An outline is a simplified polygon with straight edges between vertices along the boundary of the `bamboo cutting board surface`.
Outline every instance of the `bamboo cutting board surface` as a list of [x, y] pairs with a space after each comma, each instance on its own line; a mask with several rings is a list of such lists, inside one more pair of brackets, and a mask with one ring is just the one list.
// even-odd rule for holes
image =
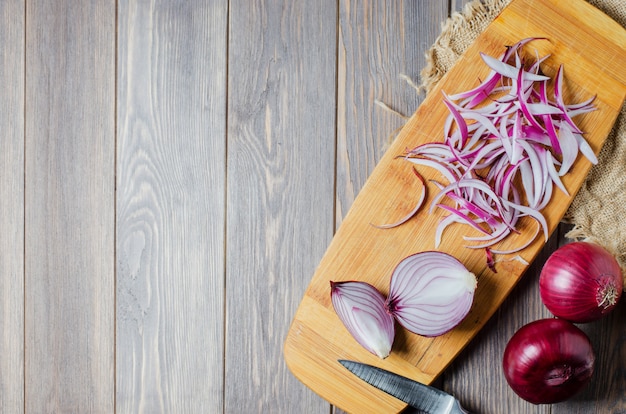
[[[398, 327], [391, 355], [382, 361], [356, 343], [336, 315], [331, 305], [329, 281], [360, 280], [370, 283], [386, 295], [392, 271], [401, 259], [413, 253], [434, 249], [434, 230], [444, 213], [437, 209], [429, 214], [427, 206], [408, 222], [394, 229], [377, 229], [370, 224], [396, 221], [411, 209], [421, 190], [411, 170], [413, 165], [398, 157], [407, 148], [413, 148], [421, 143], [442, 140], [443, 124], [448, 112], [442, 100], [442, 91], [451, 94], [470, 89], [488, 74], [489, 70], [480, 59], [479, 51], [498, 57], [505, 47], [527, 37], [544, 37], [548, 40], [530, 42], [524, 49], [526, 53], [551, 54], [541, 67], [551, 77], [561, 63], [565, 67], [564, 93], [566, 102], [579, 102], [595, 95], [597, 110], [576, 119], [596, 155], [611, 129], [626, 95], [626, 33], [622, 27], [584, 1], [514, 0], [475, 42], [425, 99], [378, 164], [353, 204], [323, 257], [298, 308], [284, 345], [285, 361], [294, 375], [323, 398], [349, 412], [360, 413], [399, 412], [405, 404], [367, 385], [343, 368], [336, 360], [349, 359], [373, 364], [425, 383], [432, 383], [487, 322], [525, 272], [527, 265], [517, 259], [497, 263], [497, 274], [487, 268], [484, 250], [464, 248], [462, 236], [468, 233], [467, 226], [456, 225], [447, 229], [438, 250], [449, 253], [463, 262], [479, 279], [472, 309], [462, 323], [447, 334], [433, 338], [421, 337]], [[572, 170], [563, 178], [569, 197], [557, 190], [544, 213], [551, 233], [555, 229], [584, 180], [592, 165], [580, 155]], [[507, 239], [501, 247], [515, 246], [534, 233], [534, 224], [529, 221], [520, 224], [521, 235]], [[530, 264], [544, 245], [545, 239], [540, 234], [519, 256]], [[441, 179], [433, 169], [417, 167], [425, 179]], [[427, 204], [437, 191], [430, 183]]]

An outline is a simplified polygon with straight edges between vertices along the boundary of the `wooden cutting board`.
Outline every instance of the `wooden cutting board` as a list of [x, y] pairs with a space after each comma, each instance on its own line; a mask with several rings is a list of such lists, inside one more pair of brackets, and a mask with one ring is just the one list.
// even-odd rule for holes
[[[430, 215], [427, 207], [410, 221], [394, 229], [377, 229], [370, 224], [393, 222], [410, 210], [419, 194], [420, 188], [411, 172], [412, 164], [396, 156], [421, 143], [442, 140], [444, 120], [448, 112], [442, 101], [442, 91], [451, 94], [473, 88], [489, 71], [480, 58], [479, 51], [498, 57], [505, 47], [527, 37], [545, 37], [550, 40], [531, 42], [524, 50], [552, 56], [541, 66], [546, 74], [553, 75], [560, 64], [565, 66], [565, 102], [579, 102], [596, 95], [597, 111], [576, 118], [594, 152], [598, 153], [620, 110], [626, 94], [626, 33], [622, 27], [582, 0], [514, 0], [475, 42], [423, 102], [376, 167], [350, 209], [319, 265], [297, 311], [284, 345], [285, 360], [292, 373], [315, 392], [336, 406], [353, 413], [374, 413], [397, 412], [406, 407], [403, 403], [365, 384], [342, 367], [336, 360], [349, 359], [373, 364], [425, 383], [430, 383], [440, 374], [486, 323], [522, 276], [528, 266], [517, 260], [498, 262], [496, 274], [487, 268], [484, 251], [465, 248], [461, 237], [467, 233], [467, 226], [449, 227], [438, 250], [451, 254], [463, 262], [478, 278], [478, 285], [472, 309], [463, 322], [449, 333], [435, 338], [426, 338], [398, 329], [391, 355], [383, 361], [359, 346], [337, 317], [331, 305], [329, 281], [360, 280], [369, 282], [386, 295], [392, 271], [400, 260], [413, 253], [434, 249], [434, 230], [443, 213], [438, 208]], [[563, 180], [571, 196], [555, 190], [552, 200], [544, 211], [551, 232], [555, 229], [585, 178], [592, 164], [580, 155], [572, 170]], [[544, 245], [545, 239], [541, 235], [519, 255], [530, 264]], [[433, 169], [418, 167], [425, 179], [441, 179]], [[523, 237], [535, 232], [529, 222], [521, 228]], [[437, 190], [429, 185], [429, 202]], [[514, 238], [508, 241], [512, 246], [522, 241]]]

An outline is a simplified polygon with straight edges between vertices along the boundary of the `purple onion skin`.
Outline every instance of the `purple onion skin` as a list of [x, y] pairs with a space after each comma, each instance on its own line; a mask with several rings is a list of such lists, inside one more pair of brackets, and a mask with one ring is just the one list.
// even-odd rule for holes
[[541, 272], [539, 282], [541, 299], [550, 312], [555, 316], [576, 323], [585, 323], [597, 320], [611, 312], [619, 301], [623, 290], [623, 280], [621, 268], [615, 258], [605, 249], [599, 245], [587, 242], [575, 242], [564, 245], [554, 252], [547, 260]]
[[506, 380], [515, 393], [528, 402], [535, 404], [551, 404], [567, 400], [583, 389], [589, 382], [593, 374], [595, 362], [595, 355], [589, 339], [585, 333], [570, 322], [560, 319], [543, 319], [529, 323], [518, 330], [510, 340], [505, 349], [503, 360], [503, 369]]

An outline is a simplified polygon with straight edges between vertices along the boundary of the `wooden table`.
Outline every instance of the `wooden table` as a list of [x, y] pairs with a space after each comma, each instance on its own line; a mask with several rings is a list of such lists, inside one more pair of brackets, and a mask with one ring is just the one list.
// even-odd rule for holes
[[[227, 1], [59, 1], [7, 0], [0, 2], [0, 126], [2, 130], [0, 168], [0, 301], [0, 413], [326, 413], [335, 410], [290, 375], [282, 358], [282, 345], [292, 317], [315, 268], [342, 219], [402, 119], [376, 105], [377, 100], [406, 115], [413, 112], [422, 99], [400, 75], [418, 80], [426, 49], [433, 43], [449, 13], [462, 7], [461, 1], [237, 0]], [[537, 407], [518, 399], [506, 385], [499, 365], [506, 340], [524, 323], [549, 315], [538, 299], [537, 282], [539, 266], [563, 240], [563, 225], [530, 271], [486, 327], [436, 383], [459, 397], [466, 407], [477, 413], [626, 413], [626, 308], [624, 301], [610, 318], [584, 326], [599, 354], [596, 376], [591, 386], [569, 403]]]

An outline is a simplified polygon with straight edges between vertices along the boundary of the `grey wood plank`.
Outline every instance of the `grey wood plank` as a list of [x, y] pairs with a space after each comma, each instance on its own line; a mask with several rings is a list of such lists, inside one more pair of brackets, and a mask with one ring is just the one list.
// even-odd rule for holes
[[578, 326], [589, 335], [596, 354], [596, 371], [589, 385], [572, 399], [558, 404], [548, 405], [533, 405], [516, 396], [508, 386], [503, 376], [501, 365], [505, 346], [515, 331], [525, 324], [535, 320], [552, 316], [542, 303], [539, 295], [538, 282], [540, 271], [548, 257], [559, 247], [572, 241], [563, 237], [572, 226], [562, 222], [534, 263], [529, 268], [525, 276], [506, 301], [473, 342], [453, 363], [444, 375], [446, 390], [469, 402], [466, 407], [475, 412], [559, 413], [593, 413], [622, 412], [625, 406], [625, 384], [621, 379], [626, 370], [623, 345], [626, 329], [623, 323], [626, 307], [622, 300], [615, 311], [602, 320]]
[[227, 3], [222, 1], [178, 1], [157, 0], [144, 2], [119, 1], [118, 85], [117, 246], [117, 413], [196, 413], [219, 412], [223, 411], [224, 304], [225, 143]]
[[[518, 397], [507, 384], [502, 369], [502, 359], [506, 345], [514, 333], [525, 324], [535, 320], [551, 316], [541, 301], [538, 288], [539, 272], [549, 256], [558, 246], [562, 236], [556, 230], [534, 262], [529, 267], [524, 276], [501, 306], [469, 345], [452, 363], [443, 375], [443, 388], [457, 397], [469, 411], [479, 413], [550, 413], [550, 405], [533, 405]], [[507, 277], [505, 273], [500, 272], [500, 277]]]
[[[347, 0], [341, 0], [339, 21], [337, 131], [337, 183], [336, 198], [337, 228], [349, 209], [358, 193], [399, 129], [406, 122], [400, 115], [411, 116], [424, 97], [409, 82], [419, 83], [420, 70], [426, 65], [425, 52], [435, 40], [440, 31], [441, 23], [448, 15], [447, 3], [438, 1], [390, 1], [378, 0], [365, 3]], [[334, 407], [334, 412], [339, 413], [344, 411]]]
[[70, 1], [48, 2], [26, 2], [26, 114], [25, 131], [26, 149], [25, 200], [25, 411], [34, 413], [91, 412], [111, 413], [114, 409], [114, 161], [115, 2], [94, 0], [77, 3]]
[[455, 12], [461, 12], [466, 5], [475, 1], [476, 0], [449, 0], [450, 4], [450, 14], [451, 14]]
[[282, 356], [283, 343], [292, 318], [314, 271], [331, 238], [333, 230], [334, 155], [335, 137], [336, 1], [278, 0], [256, 1], [237, 0], [230, 2], [228, 85], [229, 95], [228, 112], [227, 271], [226, 293], [227, 309], [225, 388], [225, 413], [328, 413], [329, 405], [305, 387], [288, 371]]
[[564, 402], [552, 405], [551, 414], [588, 414], [621, 413], [626, 412], [626, 386], [625, 375], [626, 369], [626, 323], [626, 302], [622, 299], [612, 313], [600, 320], [578, 325], [590, 338], [596, 357], [594, 373], [590, 382], [581, 392]]
[[[340, 4], [338, 64], [337, 151], [337, 227], [341, 222], [341, 218], [346, 214], [359, 191], [386, 150], [395, 133], [407, 121], [397, 114], [411, 116], [423, 98], [403, 76], [418, 84], [421, 70], [426, 65], [425, 52], [440, 33], [441, 23], [448, 15], [447, 2], [433, 1], [390, 1], [378, 0], [365, 3], [347, 0], [341, 0]], [[376, 103], [381, 103], [393, 111], [384, 109]]]
[[24, 299], [24, 183], [24, 49], [25, 25], [24, 4], [22, 0], [0, 2], [0, 84], [4, 86], [0, 91], [0, 128], [2, 132], [0, 158], [0, 245], [2, 256], [0, 262], [0, 331], [2, 335], [0, 341], [0, 413], [22, 413], [24, 408]]

